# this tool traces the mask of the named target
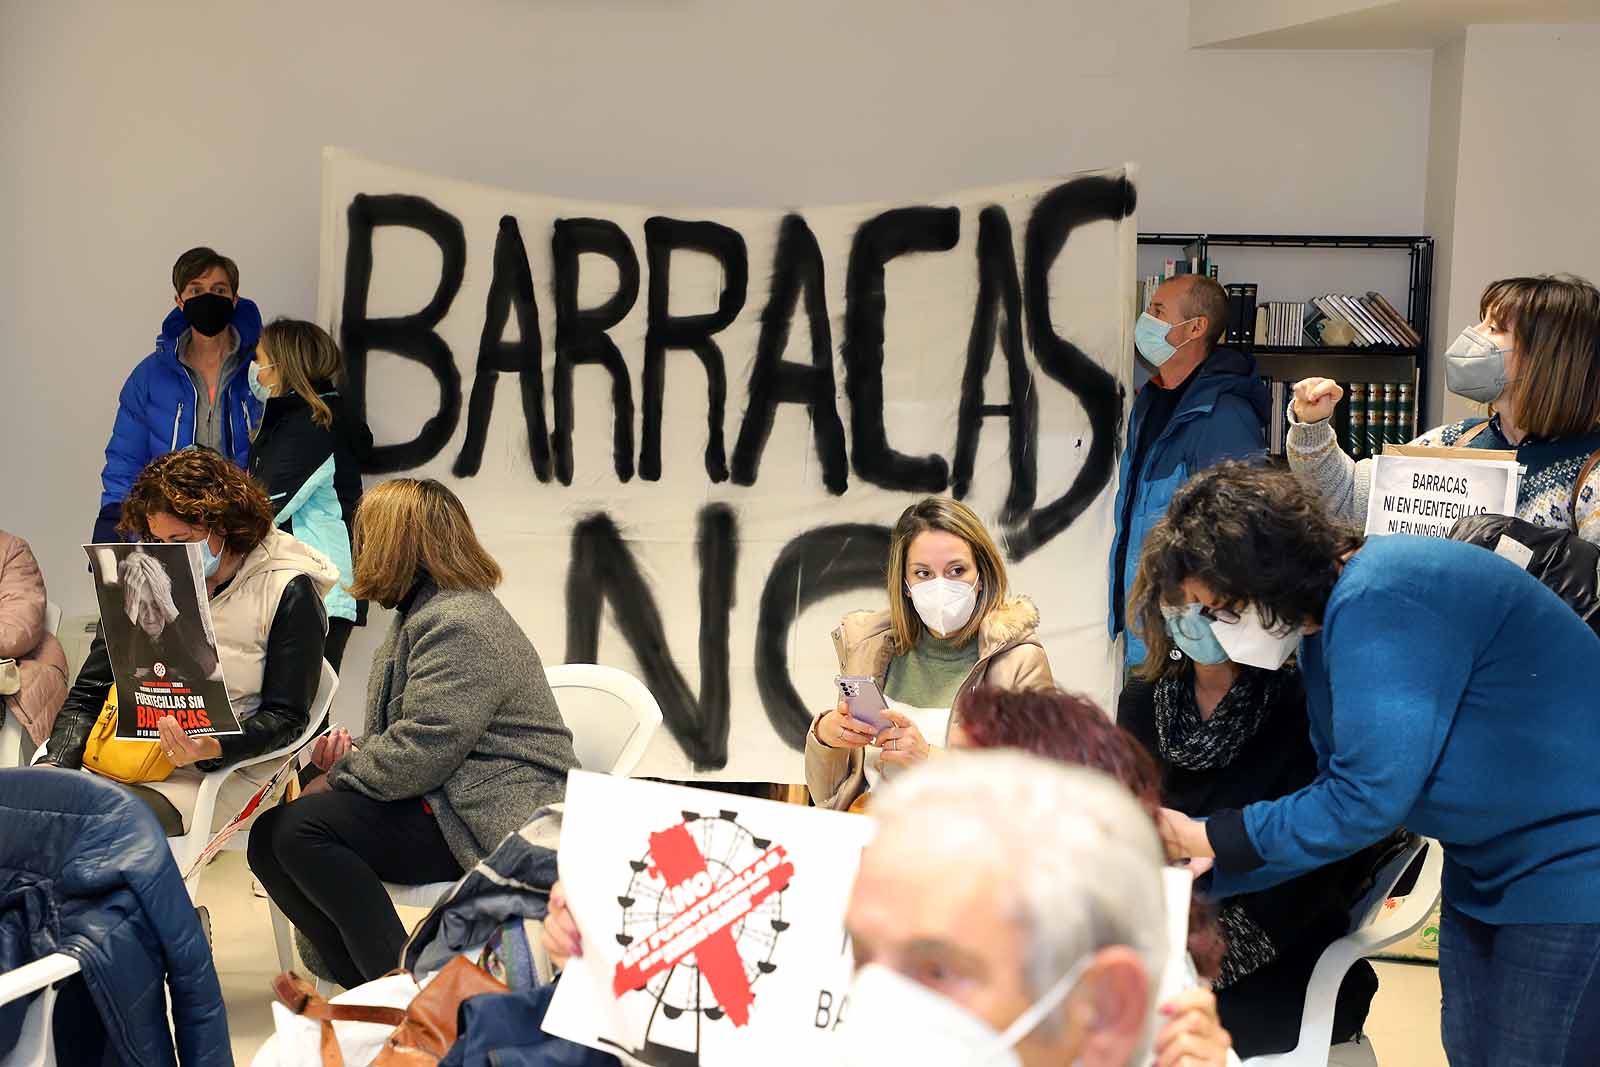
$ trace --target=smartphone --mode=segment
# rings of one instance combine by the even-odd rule
[[[887,716],[887,704],[875,680],[867,676],[841,676],[835,679],[839,693],[851,716],[880,730],[890,727],[892,723]]]

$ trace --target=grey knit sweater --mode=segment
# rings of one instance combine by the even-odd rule
[[[505,835],[519,829],[541,807],[563,801],[567,771],[577,766],[570,730],[566,727],[534,647],[513,618],[492,593],[442,591],[425,579],[404,611],[396,617],[374,660],[369,682],[365,737],[328,774],[332,788],[354,790],[379,801],[425,797],[455,858],[466,871],[483,859]]]

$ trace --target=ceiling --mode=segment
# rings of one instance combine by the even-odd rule
[[[1431,49],[1475,24],[1600,22],[1600,0],[1189,0],[1190,40],[1192,47],[1242,49]]]

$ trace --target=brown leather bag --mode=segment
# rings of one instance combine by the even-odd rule
[[[308,980],[290,971],[279,975],[272,984],[279,1000],[295,1014],[321,1021],[321,1052],[323,1067],[345,1067],[332,1024],[335,1020],[392,1025],[396,1028],[372,1063],[372,1067],[435,1067],[456,1041],[458,1011],[461,1001],[480,994],[509,992],[507,987],[468,959],[457,956],[415,997],[407,1009],[356,1005],[334,1005],[321,996]]]

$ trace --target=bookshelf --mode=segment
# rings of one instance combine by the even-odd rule
[[[1304,255],[1331,250],[1357,250],[1408,256],[1404,317],[1420,340],[1416,346],[1368,345],[1361,347],[1308,345],[1280,345],[1230,341],[1226,344],[1253,353],[1265,378],[1289,382],[1314,375],[1345,382],[1409,384],[1415,399],[1414,424],[1401,430],[1413,436],[1418,426],[1430,426],[1425,409],[1434,240],[1424,235],[1309,235],[1157,232],[1137,234],[1138,245],[1182,247],[1198,253],[1200,261],[1217,262],[1212,250],[1232,248],[1298,251]],[[1218,264],[1223,285],[1251,279],[1230,276],[1226,260]],[[1275,293],[1273,299],[1308,299],[1311,293]],[[1264,301],[1271,282],[1258,282]]]

